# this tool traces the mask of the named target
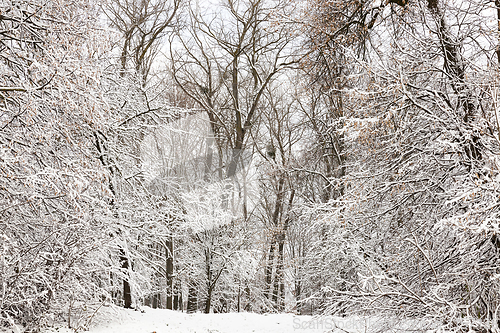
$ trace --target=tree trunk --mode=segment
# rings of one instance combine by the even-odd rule
[[[286,237],[286,235],[290,221],[290,215],[287,214],[280,231],[280,233],[277,239],[278,247],[278,261],[276,271],[275,283],[274,292],[274,301],[276,306],[279,311],[284,311],[285,303],[284,304],[285,292],[284,269],[284,248]],[[294,198],[295,191],[296,190],[292,189],[289,200],[288,205],[288,211],[292,210],[291,209]]]
[[[215,283],[211,281],[213,276],[211,263],[213,258],[212,253],[209,249],[205,249],[205,260],[207,280],[206,279],[207,290],[207,294],[205,302],[205,311],[203,311],[207,314],[210,313],[211,300],[212,294],[212,284]]]
[[[158,293],[154,293],[152,297],[152,307],[153,309],[160,308],[160,294]]]
[[[119,258],[121,263],[121,267],[124,273],[127,277],[123,279],[123,289],[124,307],[127,308],[131,308],[132,306],[131,291],[130,285],[128,279],[128,274],[129,262],[127,257],[123,248],[120,248],[120,256]]]
[[[286,231],[285,226],[279,235],[277,240],[278,246],[278,254],[276,271],[273,290],[273,302],[275,305],[277,310],[282,311],[284,310],[284,247],[286,235]]]
[[[216,139],[216,135],[217,129],[216,120],[215,116],[213,112],[207,112],[209,117],[210,125],[210,131],[209,135],[206,139],[206,159],[204,171],[204,180],[208,182],[212,176],[211,172],[212,172],[214,152],[214,144],[219,150],[219,143]],[[211,108],[214,108],[210,99],[209,100],[209,104]],[[221,179],[220,175],[218,179]],[[219,170],[222,172],[222,169]]]
[[[204,171],[204,180],[207,182],[211,181],[210,180],[213,161],[213,150],[214,138],[210,136],[210,137],[206,138],[206,146],[207,144],[206,151],[206,159]]]
[[[178,310],[179,308],[179,294],[175,294],[173,298],[173,310]]]
[[[174,290],[173,307],[174,310],[179,310],[183,311],[182,296],[182,288],[180,283],[179,280],[177,280],[174,286]]]
[[[209,314],[210,312],[212,296],[212,291],[210,288],[207,293],[207,297],[205,303],[205,311],[204,309],[205,314]]]
[[[174,267],[173,262],[173,240],[171,236],[167,241],[166,244],[166,254],[167,258],[166,263],[167,287],[167,294],[166,303],[167,301],[166,307],[167,309],[172,310],[173,308],[173,304],[172,300],[173,294],[173,271]]]
[[[271,292],[272,281],[272,277],[274,262],[274,256],[275,246],[274,235],[273,237],[270,246],[267,264],[265,272],[266,278],[266,294],[268,299],[271,299],[272,295]]]
[[[278,302],[279,282],[281,279],[280,255],[278,251],[278,262],[276,268],[275,277],[273,282],[273,286],[272,299],[275,309],[279,310]]]
[[[232,148],[231,159],[228,166],[227,173],[227,178],[232,178],[236,175],[237,165],[241,153],[243,148],[243,143],[245,136],[245,132],[243,126],[242,117],[239,103],[238,78],[238,57],[236,54],[233,59],[232,68],[232,90],[233,104],[235,115],[235,138],[234,145]]]
[[[284,197],[283,189],[285,181],[284,177],[280,176],[278,183],[274,212],[272,218],[272,224],[273,229],[272,231],[273,235],[272,236],[270,252],[269,253],[268,266],[266,270],[266,280],[268,291],[268,298],[271,299],[271,296],[275,305],[277,300],[277,285],[278,271],[276,271],[273,293],[271,294],[272,280],[272,274],[274,263],[274,253],[278,244],[278,237],[281,236],[276,234],[283,231],[278,231],[280,218],[283,208],[283,195]]]
[[[300,281],[295,281],[295,296],[297,307],[296,305],[296,310],[299,315],[303,314],[302,313],[302,309],[301,294],[301,281],[299,280]]]
[[[196,289],[193,287],[189,287],[187,305],[187,313],[195,313],[197,310],[197,296]]]
[[[238,314],[240,312],[241,302],[241,283],[238,287],[237,304],[237,310]]]
[[[279,255],[278,260],[277,276],[277,280],[279,284],[278,303],[277,303],[279,311],[284,311],[285,302],[285,290],[284,267],[284,249],[285,237],[285,233],[283,233],[279,243],[278,251]]]

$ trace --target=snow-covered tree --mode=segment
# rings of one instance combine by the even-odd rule
[[[498,260],[497,238],[497,188],[498,124],[496,120],[495,96],[498,68],[496,52],[498,28],[493,3],[461,2],[457,3],[428,0],[350,3],[354,10],[345,18],[353,18],[340,27],[362,42],[364,53],[360,56],[358,47],[342,48],[355,69],[345,75],[349,84],[342,89],[349,113],[338,133],[343,133],[347,151],[347,173],[343,180],[345,194],[332,203],[332,213],[324,215],[323,220],[334,222],[329,234],[330,239],[319,253],[329,253],[329,258],[345,258],[346,263],[353,259],[354,274],[344,276],[335,261],[326,266],[334,279],[321,293],[331,306],[327,311],[338,312],[348,309],[352,311],[383,312],[405,316],[431,317],[450,327],[492,328],[497,326],[497,291],[496,268]],[[320,8],[338,13],[340,2],[318,2]],[[350,247],[330,246],[340,241]],[[332,40],[341,37],[340,33],[331,35]]]
[[[151,247],[155,248],[165,246],[169,247],[171,234],[168,230],[171,220],[178,220],[183,208],[175,206],[175,199],[152,189],[147,182],[152,178],[145,169],[141,147],[145,138],[157,128],[178,115],[178,110],[172,108],[171,102],[166,92],[171,87],[161,71],[154,66],[165,38],[175,27],[180,1],[131,1],[111,0],[103,3],[102,8],[110,28],[119,41],[115,46],[114,52],[118,53],[117,58],[110,57],[108,66],[103,78],[102,92],[105,100],[111,110],[113,119],[103,131],[96,132],[94,140],[101,161],[110,176],[108,186],[114,197],[109,207],[114,213],[115,222],[116,252],[120,268],[114,275],[122,280],[122,288],[118,288],[119,283],[115,280],[115,300],[123,299],[123,305],[128,308],[135,302],[151,293],[152,284],[144,282],[152,280],[154,285],[159,284],[151,274],[162,271],[166,259],[151,253]],[[163,272],[157,277],[169,280],[173,272]],[[162,249],[163,255],[168,257],[170,252],[166,249]],[[158,231],[157,240],[151,230]]]
[[[106,175],[95,156],[92,144],[93,133],[101,129],[108,119],[106,109],[101,102],[99,89],[101,57],[107,54],[110,45],[93,19],[99,15],[96,4],[92,1],[60,2],[59,1],[5,1],[0,4],[0,28],[1,32],[0,53],[0,102],[1,106],[0,145],[0,203],[1,207],[0,238],[0,324],[35,326],[55,312],[64,311],[72,300],[84,301],[107,298],[107,291],[100,278],[103,273],[97,259],[101,250],[108,242],[107,202],[111,196],[106,186]]]

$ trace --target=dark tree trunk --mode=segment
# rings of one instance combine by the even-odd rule
[[[287,214],[286,218],[285,218],[281,228],[280,233],[277,239],[278,249],[278,261],[276,271],[275,283],[274,290],[273,299],[276,306],[279,311],[283,311],[284,309],[285,286],[284,279],[284,248],[286,237],[286,235],[290,221],[290,215]],[[288,206],[288,211],[292,210],[291,209],[294,198],[295,191],[296,190],[292,189],[289,199]]]
[[[296,281],[295,284],[295,296],[297,304],[297,312],[300,316],[302,314],[302,310],[301,293],[301,281]]]
[[[241,286],[238,287],[237,303],[237,310],[238,314],[240,312],[241,302]]]
[[[280,311],[284,310],[284,253],[285,233],[286,229],[284,229],[278,237],[278,254],[275,279],[274,281],[273,294],[273,302],[275,305],[276,309]]]
[[[273,228],[272,232],[271,241],[268,260],[266,270],[266,284],[268,299],[272,297],[273,301],[276,301],[275,292],[271,293],[271,289],[273,285],[272,280],[272,275],[274,264],[274,252],[276,251],[277,239],[278,235],[276,234],[279,226],[279,222],[282,210],[283,202],[283,189],[285,180],[283,176],[279,178],[275,206],[272,218],[272,224]]]
[[[278,259],[277,276],[277,280],[279,283],[279,287],[278,300],[277,304],[280,311],[284,311],[284,301],[285,293],[284,289],[285,285],[284,280],[284,248],[285,238],[285,234],[284,232],[280,238],[278,249],[279,256]]]
[[[179,294],[175,294],[173,298],[173,310],[179,310]]]
[[[158,293],[154,293],[152,297],[152,308],[156,309],[161,307],[160,294]]]
[[[166,243],[166,254],[167,258],[166,263],[167,285],[167,289],[166,308],[172,310],[173,308],[173,304],[172,300],[173,294],[173,271],[174,267],[173,262],[173,240],[171,236]]]
[[[204,309],[205,314],[209,314],[210,312],[212,296],[212,290],[208,290],[207,297],[205,301],[205,311]]]
[[[251,312],[252,310],[251,293],[251,291],[249,287],[247,286],[245,289],[245,291],[246,299],[249,300],[244,307],[244,311]]]
[[[271,293],[272,281],[272,277],[274,262],[274,254],[275,248],[274,235],[269,250],[269,251],[267,264],[265,273],[266,275],[266,294],[269,300],[270,299],[271,299],[272,294]]]
[[[131,308],[132,306],[131,291],[130,285],[128,279],[128,274],[129,262],[127,257],[123,248],[120,248],[120,257],[121,267],[123,271],[126,276],[127,277],[123,279],[123,289],[124,307],[127,308]]]
[[[207,288],[207,294],[205,302],[205,308],[204,312],[208,314],[209,313],[210,313],[211,302],[212,292],[212,284],[215,282],[212,282],[213,276],[212,268],[211,264],[213,257],[212,253],[209,249],[205,249],[205,256],[206,272],[207,278],[206,282]]]
[[[279,309],[278,304],[278,293],[279,287],[278,289],[279,280],[281,279],[280,274],[281,276],[280,269],[280,265],[278,262],[276,269],[275,277],[273,282],[273,286],[272,299],[275,309]],[[278,256],[279,258],[279,253]]]

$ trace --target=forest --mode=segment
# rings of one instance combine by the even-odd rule
[[[161,308],[187,312],[219,313],[234,312],[357,315],[429,321],[451,332],[500,332],[500,0],[0,0],[0,330],[20,326],[33,333],[56,319],[69,322],[81,313],[95,313],[105,306]]]

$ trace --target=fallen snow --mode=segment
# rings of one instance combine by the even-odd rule
[[[302,331],[301,327],[307,327],[307,332],[323,333],[334,327],[324,327],[311,331],[308,321],[314,319],[309,316],[296,316],[292,314],[275,314],[265,315],[250,313],[206,314],[199,313],[191,314],[161,309],[154,309],[143,307],[144,314],[140,311],[112,308],[106,309],[93,320],[88,331],[90,333],[175,333],[261,333],[287,333],[294,332],[294,324],[296,333]],[[45,329],[43,333],[73,333],[74,330],[57,325],[52,328]]]
[[[113,307],[102,309],[93,319],[88,328],[80,327],[76,332],[82,332],[87,329],[89,333],[311,333],[336,332],[360,333],[380,331],[386,332],[394,331],[379,322],[367,318],[355,317],[342,318],[336,317],[323,317],[301,316],[290,314],[266,314],[244,313],[214,314],[188,314],[171,310],[143,308],[144,312]],[[69,329],[64,323],[43,329],[41,333],[75,333],[75,329]],[[398,331],[402,333],[400,325]],[[412,332],[417,327],[413,326]],[[426,332],[425,328],[421,332]]]

